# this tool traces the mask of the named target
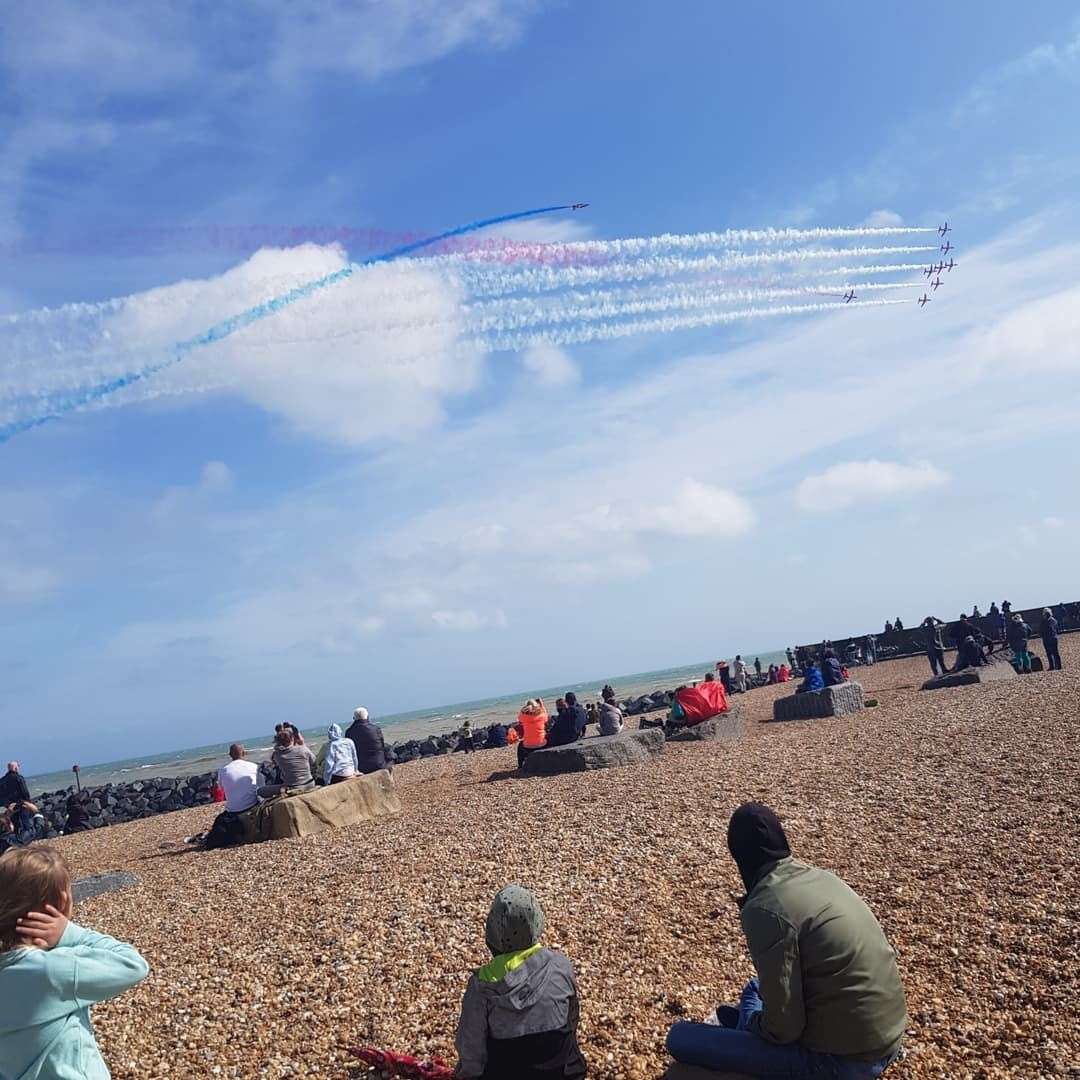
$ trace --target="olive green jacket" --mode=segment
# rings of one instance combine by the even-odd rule
[[[907,1023],[906,1002],[893,952],[878,922],[863,900],[835,875],[788,857],[767,867],[746,898],[741,913],[742,925],[759,980],[764,1009],[752,1018],[750,1029],[772,1043],[784,1044],[798,1042],[814,1051],[876,1061],[897,1051]]]

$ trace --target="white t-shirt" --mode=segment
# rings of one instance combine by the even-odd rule
[[[237,759],[220,768],[218,774],[218,779],[226,795],[226,810],[233,812],[243,812],[257,803],[258,769],[256,764],[244,759]]]

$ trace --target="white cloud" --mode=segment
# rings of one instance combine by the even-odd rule
[[[174,524],[177,517],[182,514],[194,514],[203,512],[219,497],[227,493],[232,489],[235,477],[231,469],[222,461],[208,461],[203,465],[197,482],[190,485],[172,485],[156,500],[151,508],[151,517],[158,522]]]
[[[648,518],[641,520],[639,527],[642,531],[655,531],[675,536],[733,538],[741,535],[753,528],[756,518],[753,510],[747,501],[735,493],[689,478],[683,481],[672,500],[651,511]]]
[[[56,591],[61,583],[59,575],[48,569],[41,567],[28,566],[20,562],[10,561],[0,556],[0,600],[13,603],[36,601]]]
[[[903,225],[903,219],[901,215],[894,211],[886,209],[877,209],[867,216],[861,224],[872,227],[879,227],[898,226]]]
[[[205,491],[212,492],[222,492],[230,490],[234,481],[234,475],[229,467],[221,461],[209,461],[203,467],[200,478],[200,488]]]
[[[444,399],[471,389],[479,378],[483,363],[480,350],[460,343],[464,318],[459,285],[430,269],[399,263],[365,269],[275,313],[274,318],[248,326],[225,340],[191,352],[182,363],[113,396],[116,402],[131,402],[216,388],[234,394],[287,421],[296,431],[329,442],[356,445],[374,440],[410,437],[442,420]],[[264,249],[215,279],[183,282],[129,297],[101,319],[100,341],[139,341],[148,355],[168,356],[173,343],[194,337],[216,323],[292,289],[342,269],[348,262],[340,247],[308,245],[287,249]],[[119,375],[130,362],[122,352],[104,362],[92,354],[94,368],[83,368],[78,377],[91,382]],[[60,365],[50,374],[59,386],[72,377],[71,368]]]
[[[462,610],[437,610],[430,613],[430,620],[439,629],[465,632],[474,631],[490,627],[505,627],[508,622],[504,612],[499,610],[489,613],[483,613],[469,609]]]
[[[570,385],[580,381],[580,369],[565,350],[554,345],[538,344],[531,347],[521,355],[522,366],[531,373],[539,385],[553,387]]]
[[[925,462],[909,465],[872,459],[837,464],[816,475],[805,478],[797,487],[796,500],[801,509],[814,512],[824,512],[844,509],[861,503],[882,501],[909,496],[941,487],[948,482],[947,474],[932,464]]]

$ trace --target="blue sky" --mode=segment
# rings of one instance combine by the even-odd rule
[[[371,253],[366,245],[288,247],[306,226],[421,234],[489,214],[581,198],[590,209],[498,233],[533,241],[601,239],[741,227],[953,223],[961,265],[928,311],[899,307],[645,336],[522,353],[460,354],[439,330],[379,331],[362,350],[331,343],[347,302],[317,306],[302,324],[311,340],[269,379],[256,348],[237,347],[160,383],[164,397],[73,415],[0,446],[0,717],[4,750],[33,771],[228,738],[287,718],[307,726],[342,718],[359,702],[385,712],[783,644],[1003,599],[1026,604],[1080,595],[1075,559],[1080,221],[1073,205],[1080,174],[1080,27],[1068,3],[1040,3],[1012,12],[970,3],[883,6],[860,18],[850,4],[739,6],[397,0],[373,5],[328,3],[307,19],[292,5],[7,4],[0,19],[0,314],[139,296],[117,348],[156,347],[231,312],[261,276],[310,275]],[[451,325],[464,297],[443,282],[406,278],[436,326]],[[71,309],[54,320],[46,366],[81,348]],[[398,316],[407,313],[384,280],[361,298]],[[263,324],[263,346],[292,323]]]

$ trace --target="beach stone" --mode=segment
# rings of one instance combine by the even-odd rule
[[[863,686],[854,680],[818,691],[791,695],[777,699],[773,706],[773,721],[780,721],[848,715],[865,708]]]
[[[995,662],[981,667],[969,668],[959,672],[948,672],[944,675],[933,677],[922,684],[921,690],[932,690],[960,686],[979,684],[1015,678],[1017,673],[1009,662]]]
[[[678,729],[666,738],[670,742],[727,741],[738,739],[742,733],[741,706],[735,705],[726,712],[691,726]]]
[[[525,760],[522,771],[526,775],[535,776],[577,772],[641,763],[662,752],[666,741],[663,733],[659,728],[634,731],[624,731],[617,735],[591,737],[567,745],[534,751]]]
[[[739,1073],[715,1071],[695,1066],[675,1063],[664,1072],[662,1080],[753,1080],[753,1078],[745,1074]]]
[[[134,875],[128,872],[118,871],[93,875],[74,881],[72,885],[72,900],[74,904],[79,904],[90,898],[138,885],[140,880]]]

